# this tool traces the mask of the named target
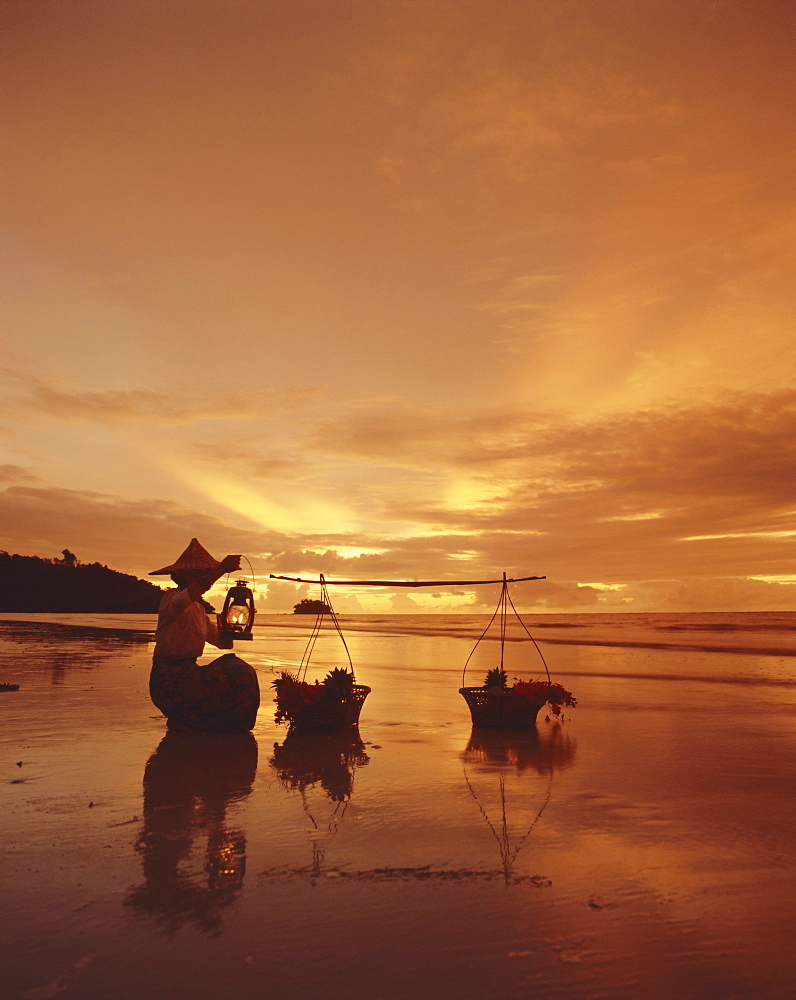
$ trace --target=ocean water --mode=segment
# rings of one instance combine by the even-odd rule
[[[160,996],[296,999],[317,995],[345,1000],[414,1000],[427,997],[584,1000],[791,1000],[796,971],[791,945],[796,916],[792,855],[796,794],[796,613],[677,615],[523,615],[534,641],[510,622],[503,648],[488,615],[345,616],[318,636],[305,667],[309,680],[351,660],[359,681],[371,687],[357,728],[339,734],[289,734],[274,722],[270,681],[283,669],[297,669],[307,653],[315,619],[291,615],[258,616],[254,640],[236,648],[258,671],[263,701],[254,733],[230,739],[170,733],[146,696],[154,626],[153,616],[0,615],[0,682],[19,683],[19,691],[1,694],[0,826],[6,861],[0,874],[0,937],[5,947],[3,998],[28,1000]],[[550,675],[576,694],[577,707],[524,733],[478,732],[457,689],[501,661],[512,677]]]
[[[796,611],[788,612],[639,613],[585,614],[526,614],[508,617],[504,637],[507,644],[527,644],[529,635],[541,645],[596,646],[695,652],[715,652],[751,655],[796,656]],[[343,635],[356,633],[401,637],[434,637],[458,640],[473,644],[480,639],[487,644],[499,643],[501,634],[498,619],[486,614],[405,614],[393,615],[368,614],[337,616]],[[18,626],[54,625],[135,633],[153,637],[156,623],[155,615],[130,615],[34,613],[0,613],[0,622],[16,622]],[[261,614],[256,618],[255,635],[259,638],[276,630],[283,634],[300,636],[314,628],[315,616]],[[327,615],[323,621],[323,632],[335,633],[334,623]]]
[[[779,687],[783,699],[796,682],[796,612],[526,615],[507,618],[502,652],[500,622],[491,615],[362,615],[337,617],[338,630],[328,615],[323,619],[321,637],[313,648],[309,680],[333,666],[351,666],[364,684],[371,666],[406,680],[413,675],[421,685],[434,672],[458,677],[460,685],[480,685],[487,669],[502,664],[511,679],[550,676],[566,686],[577,686],[578,680],[661,681],[671,684],[714,684]],[[155,615],[0,614],[0,625],[6,621],[6,634],[57,642],[58,635],[103,637],[106,643],[148,643],[154,638]],[[260,615],[256,619],[252,644],[238,643],[238,651],[267,672],[296,669],[302,662],[316,621],[315,616]]]

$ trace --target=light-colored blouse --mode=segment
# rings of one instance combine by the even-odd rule
[[[155,637],[154,656],[183,657],[195,658],[202,655],[206,640],[218,647],[219,636],[217,626],[208,616],[199,602],[192,600],[186,587],[165,593],[159,605],[158,622]]]

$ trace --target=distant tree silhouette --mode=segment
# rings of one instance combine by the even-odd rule
[[[150,613],[156,613],[163,593],[162,589],[147,581],[112,570],[98,563],[80,564],[71,552],[64,550],[64,560],[43,559],[35,556],[23,556],[0,551],[0,612]]]
[[[65,548],[62,552],[63,559],[61,561],[66,565],[70,566],[74,566],[78,561],[76,555],[69,550]]]
[[[323,601],[304,598],[294,606],[294,614],[327,614],[331,612],[330,606]]]

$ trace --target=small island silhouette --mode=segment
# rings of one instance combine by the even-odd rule
[[[315,600],[308,598],[304,598],[294,606],[293,614],[327,614],[331,613],[331,609],[329,605],[320,600]]]

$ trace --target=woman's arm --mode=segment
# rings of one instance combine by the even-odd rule
[[[205,592],[223,575],[240,570],[241,555],[227,555],[215,570],[209,570],[189,583],[186,588],[192,601],[198,601]]]

